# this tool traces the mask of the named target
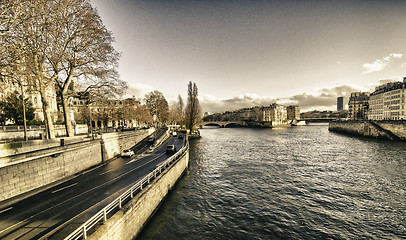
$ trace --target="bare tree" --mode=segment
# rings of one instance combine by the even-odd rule
[[[25,66],[26,59],[24,56],[26,49],[24,44],[20,37],[14,31],[15,29],[19,29],[24,21],[29,21],[30,14],[27,14],[24,4],[16,4],[12,1],[0,1],[0,52],[2,53],[0,59],[0,74],[2,85],[4,89],[0,89],[3,93],[7,90],[14,86],[20,90],[21,98],[25,99],[25,90],[30,82],[30,75]],[[24,135],[25,142],[28,140],[27,134],[26,113],[26,104],[24,99],[22,102],[23,115]]]
[[[190,130],[190,134],[191,133],[195,130],[196,124],[200,121],[201,115],[201,109],[198,97],[198,89],[196,83],[189,82],[188,87],[188,96],[186,108],[185,113],[185,122],[186,128]]]
[[[136,121],[140,124],[148,124],[153,122],[153,119],[151,114],[148,108],[144,105],[139,105],[135,110],[135,117]]]
[[[169,109],[167,100],[165,98],[162,93],[156,90],[154,91],[146,94],[144,99],[147,107],[148,107],[152,116],[156,116],[158,122],[164,123],[167,121],[169,113]]]
[[[125,83],[119,80],[117,69],[119,55],[112,46],[114,39],[111,33],[104,26],[97,12],[91,5],[88,0],[57,0],[53,1],[43,0],[12,0],[8,1],[0,1],[0,5],[5,8],[0,9],[0,35],[10,43],[3,48],[15,48],[21,45],[25,67],[35,81],[31,84],[40,92],[45,120],[47,126],[49,139],[54,137],[53,125],[46,92],[53,88],[55,84],[59,88],[59,92],[64,114],[66,129],[68,136],[73,136],[73,131],[67,104],[68,90],[73,80],[80,82],[85,86],[83,92],[93,92],[87,96],[100,95],[107,92],[112,95],[122,93],[126,87]]]
[[[183,115],[184,115],[183,111],[184,107],[184,103],[182,98],[181,95],[178,95],[178,97],[177,101],[171,101],[169,105],[169,117],[168,119],[171,124],[177,124],[182,125],[183,119]]]
[[[176,101],[171,101],[169,104],[169,112],[168,123],[173,124],[177,124],[178,122],[179,117],[178,110],[178,106]]]
[[[111,32],[106,29],[101,20],[97,12],[87,0],[58,0],[50,2],[52,9],[50,17],[54,23],[47,28],[48,42],[48,47],[45,52],[47,59],[48,67],[50,74],[59,76],[56,82],[59,89],[64,115],[66,130],[69,136],[73,136],[72,126],[67,103],[69,87],[74,79],[81,82],[90,89],[104,89],[110,86],[109,93],[115,87],[119,85],[125,89],[126,85],[118,80],[117,70],[119,55],[112,46],[114,39]]]
[[[176,120],[177,120],[178,124],[181,124],[182,126],[182,123],[184,115],[184,103],[183,99],[179,93],[178,97],[177,106],[177,112],[178,116]]]
[[[18,62],[23,65],[22,69],[27,72],[26,78],[32,80],[31,85],[40,93],[47,131],[47,138],[54,138],[55,136],[49,105],[48,97],[46,91],[52,88],[57,76],[55,75],[50,75],[46,72],[45,65],[46,58],[44,56],[43,51],[46,44],[44,31],[50,23],[46,18],[49,9],[47,6],[47,0],[41,0],[35,1],[24,0],[20,1],[16,0],[11,0],[7,1],[1,1],[2,10],[1,11],[0,24],[1,40],[4,50],[9,51],[18,50]]]

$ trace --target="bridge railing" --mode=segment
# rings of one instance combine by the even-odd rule
[[[87,239],[87,233],[98,224],[104,222],[121,208],[125,204],[130,201],[133,197],[149,184],[154,179],[161,174],[164,170],[178,161],[182,157],[183,157],[189,148],[189,144],[186,136],[185,138],[185,142],[183,147],[179,151],[169,158],[160,164],[150,173],[117,198],[93,216],[73,232],[64,239],[66,240]]]

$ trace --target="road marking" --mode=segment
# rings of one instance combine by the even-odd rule
[[[45,209],[27,218],[8,227],[6,229],[0,230],[0,234],[9,230],[19,225],[21,225],[27,223],[32,219],[47,211],[49,211],[67,202],[80,197],[84,195],[89,192],[108,184],[122,177],[131,173],[148,164],[165,154],[166,153],[162,153],[161,155],[156,157],[149,161],[127,172],[113,178],[106,182],[86,191],[79,194],[75,196],[58,203],[51,207],[47,209]],[[53,192],[60,191],[66,188],[76,185],[77,183],[71,185]],[[83,212],[77,215],[77,216],[81,214],[86,211],[83,211]]]
[[[63,190],[71,187],[77,185],[77,183],[75,183],[73,184],[60,189],[54,191],[51,193],[55,193]]]
[[[0,214],[10,210],[14,208],[12,207],[10,207],[1,211],[0,210]]]
[[[113,169],[106,171],[100,174],[101,175],[103,175],[109,172],[116,170],[117,169]]]
[[[166,153],[161,153],[163,154],[160,154],[156,157],[152,159],[147,163],[149,163],[159,158],[165,154]],[[134,159],[132,160],[125,164],[129,164],[139,159]]]
[[[143,147],[136,152],[138,153],[142,152],[141,153],[147,148],[148,148],[148,145],[147,145]]]

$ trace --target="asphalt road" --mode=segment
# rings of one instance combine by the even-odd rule
[[[119,158],[107,164],[84,173],[72,179],[26,199],[8,207],[0,211],[0,239],[62,239],[68,235],[92,216],[128,189],[131,185],[136,183],[153,170],[154,170],[157,164],[165,160],[170,156],[165,151],[166,146],[170,144],[174,144],[178,150],[182,148],[183,140],[176,137],[170,137],[170,139],[164,143],[152,153],[148,153],[149,145],[146,140],[137,145],[133,148],[135,155],[130,158]]]

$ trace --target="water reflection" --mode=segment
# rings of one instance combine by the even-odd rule
[[[203,138],[191,142],[190,165],[189,173],[179,183],[139,238],[146,239],[310,239],[396,239],[406,238],[405,222],[406,210],[405,192],[406,188],[406,151],[405,144],[350,137],[328,132],[326,124],[301,127],[277,129],[213,128],[201,130]]]

